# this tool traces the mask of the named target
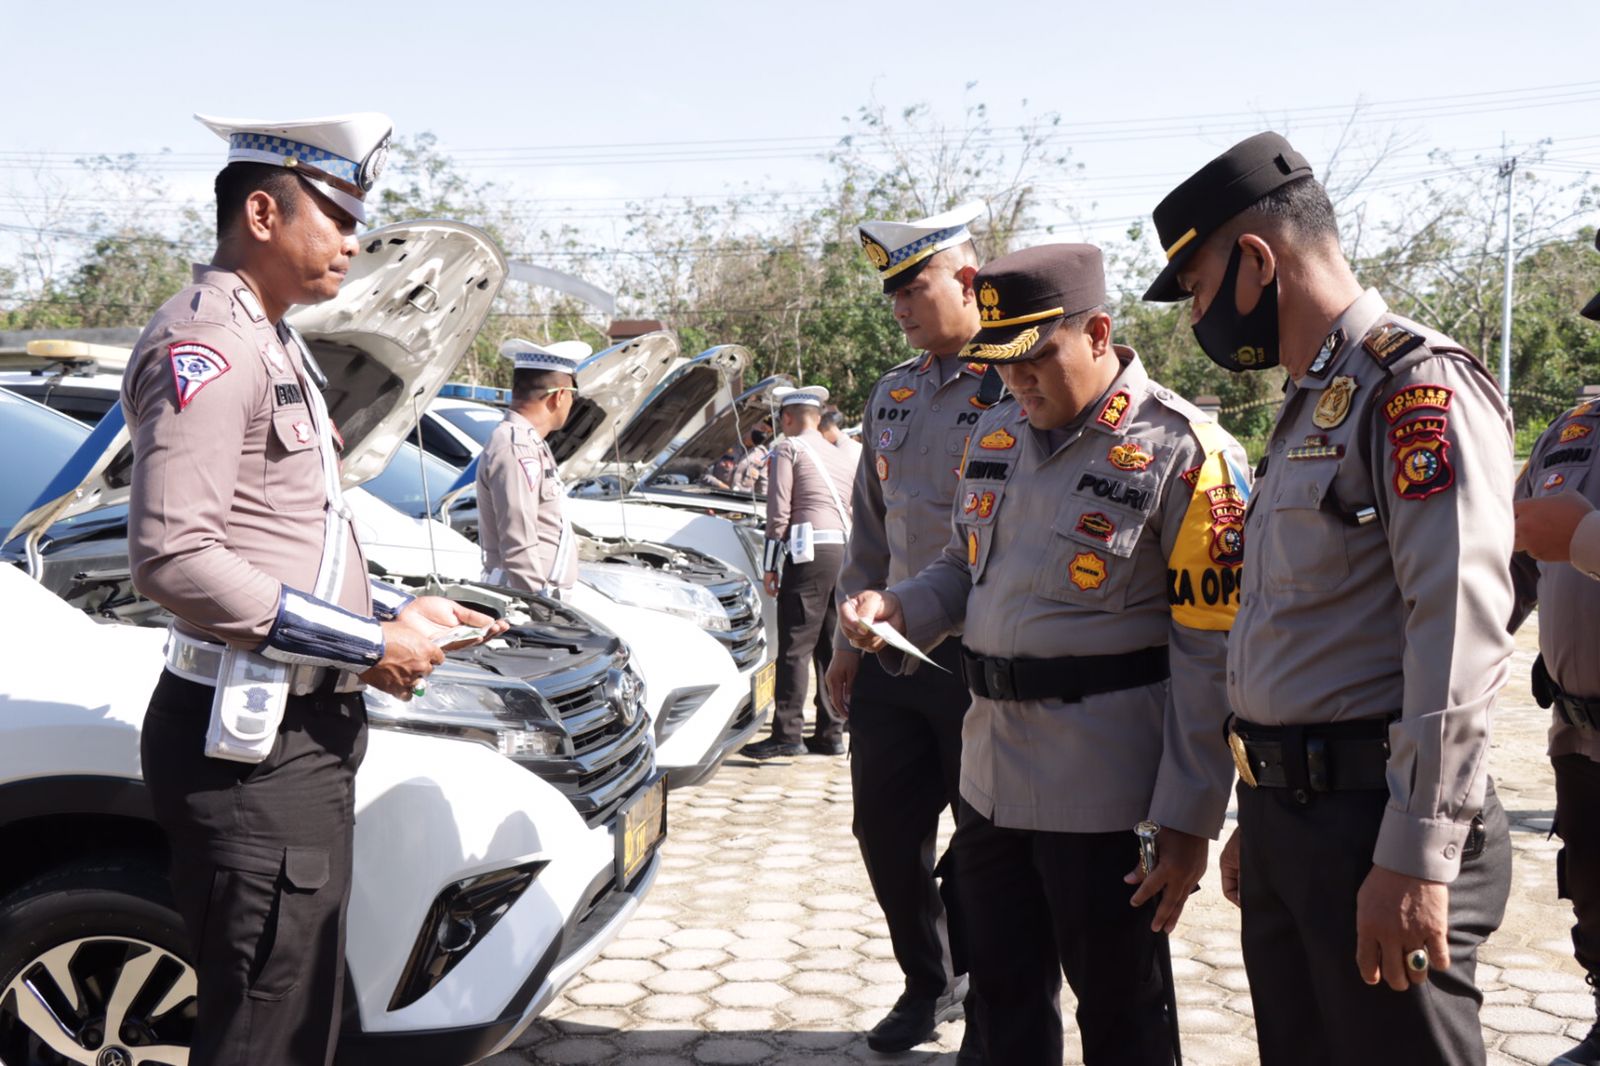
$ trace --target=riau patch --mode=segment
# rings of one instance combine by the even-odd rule
[[[1243,564],[1243,529],[1247,500],[1243,491],[1233,484],[1223,483],[1203,490],[1211,513],[1209,554],[1213,562],[1220,566],[1235,567]]]
[[[1559,434],[1558,442],[1563,444],[1589,436],[1593,432],[1592,427],[1577,423],[1572,423],[1563,427]]]
[[[1345,446],[1341,444],[1329,445],[1327,436],[1323,434],[1309,434],[1302,445],[1287,450],[1286,455],[1287,460],[1302,461],[1342,458],[1345,453]]]
[[[1113,430],[1119,429],[1126,417],[1131,401],[1129,393],[1125,390],[1121,390],[1109,397],[1097,415],[1095,421],[1099,424]]]
[[[1127,442],[1112,447],[1108,453],[1108,460],[1117,468],[1126,471],[1139,471],[1148,468],[1154,459],[1154,455],[1140,447],[1137,443]]]
[[[987,450],[1008,450],[1016,445],[1016,438],[1002,427],[981,438],[979,442],[980,448]]]
[[[1109,543],[1116,530],[1115,524],[1104,514],[1100,512],[1089,512],[1080,516],[1075,527],[1075,531],[1084,535]]]
[[[876,458],[876,471],[877,475],[880,480],[886,480],[889,473],[889,465],[886,457],[880,454]]]
[[[917,389],[908,387],[903,387],[890,390],[889,395],[892,400],[897,404],[902,403],[916,394]]]
[[[1181,479],[1192,488],[1196,485],[1202,468],[1199,464],[1196,466],[1184,471],[1180,475]]]
[[[978,558],[980,542],[978,533],[975,531],[968,531],[967,538],[967,553],[969,566],[975,566]]]
[[[1313,413],[1312,420],[1316,427],[1324,429],[1333,429],[1342,424],[1348,416],[1351,408],[1351,402],[1358,385],[1355,378],[1348,376],[1339,376],[1330,381],[1319,400]]]
[[[1388,422],[1392,424],[1409,414],[1419,410],[1432,410],[1443,412],[1449,410],[1454,390],[1444,386],[1428,384],[1420,384],[1401,389],[1384,404],[1384,411]]]
[[[977,509],[977,513],[980,518],[987,518],[992,515],[996,501],[996,496],[994,492],[990,491],[986,491],[978,498]]]
[[[169,358],[174,376],[178,408],[181,413],[193,400],[201,389],[227,372],[231,368],[226,358],[213,348],[194,342],[181,342],[169,346]]]
[[[1105,560],[1095,552],[1085,551],[1077,553],[1068,565],[1067,572],[1068,579],[1081,590],[1089,591],[1099,588],[1107,578],[1107,568]]]
[[[1364,336],[1362,344],[1371,357],[1382,365],[1410,351],[1424,343],[1424,338],[1395,323],[1382,323],[1375,326]]]
[[[529,488],[534,489],[538,488],[543,471],[542,459],[537,456],[524,458],[519,458],[518,461],[522,469]]]
[[[1569,465],[1588,462],[1593,453],[1593,448],[1585,446],[1562,448],[1552,451],[1544,458],[1541,464],[1542,469],[1558,465]]]
[[[1559,487],[1565,483],[1565,476],[1559,472],[1551,472],[1545,479],[1541,487],[1541,491],[1548,492]]]
[[[1409,500],[1421,500],[1449,488],[1454,482],[1454,473],[1449,458],[1450,443],[1444,436],[1448,420],[1441,416],[1423,416],[1396,426],[1389,435],[1394,448],[1394,488],[1399,497]]]
[[[265,313],[253,291],[246,287],[241,286],[234,291],[235,299],[244,309],[252,321],[261,322],[267,320]]]

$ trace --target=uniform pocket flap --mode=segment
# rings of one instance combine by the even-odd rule
[[[328,882],[330,867],[328,854],[326,849],[302,847],[288,847],[283,850],[283,868],[286,880],[295,888],[308,891],[319,889]]]
[[[284,848],[249,844],[241,841],[218,841],[211,844],[208,850],[212,861],[217,867],[276,878],[285,863]]]
[[[905,441],[909,427],[905,422],[881,427],[877,431],[873,441],[878,452],[893,452],[899,450]]]
[[[299,452],[314,446],[317,442],[317,436],[308,410],[302,408],[298,410],[286,410],[274,413],[273,418],[274,433],[280,445],[288,452]]]
[[[1333,483],[1339,473],[1339,464],[1329,461],[1287,462],[1283,464],[1283,473],[1271,505],[1272,510],[1305,508],[1310,509],[1319,509],[1332,490]]]

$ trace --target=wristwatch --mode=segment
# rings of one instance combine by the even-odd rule
[[[1143,820],[1136,824],[1134,831],[1139,840],[1140,863],[1141,872],[1147,875],[1153,870],[1158,861],[1156,839],[1161,829],[1160,825],[1150,820]]]

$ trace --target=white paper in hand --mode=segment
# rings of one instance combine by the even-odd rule
[[[951,672],[927,656],[896,630],[885,622],[875,620],[865,624],[870,631],[885,641],[887,645],[903,653],[911,656],[944,672]]]

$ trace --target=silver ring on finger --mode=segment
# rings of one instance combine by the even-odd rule
[[[1419,974],[1424,973],[1429,969],[1429,960],[1426,950],[1419,948],[1408,953],[1405,958],[1406,966],[1411,972]]]

